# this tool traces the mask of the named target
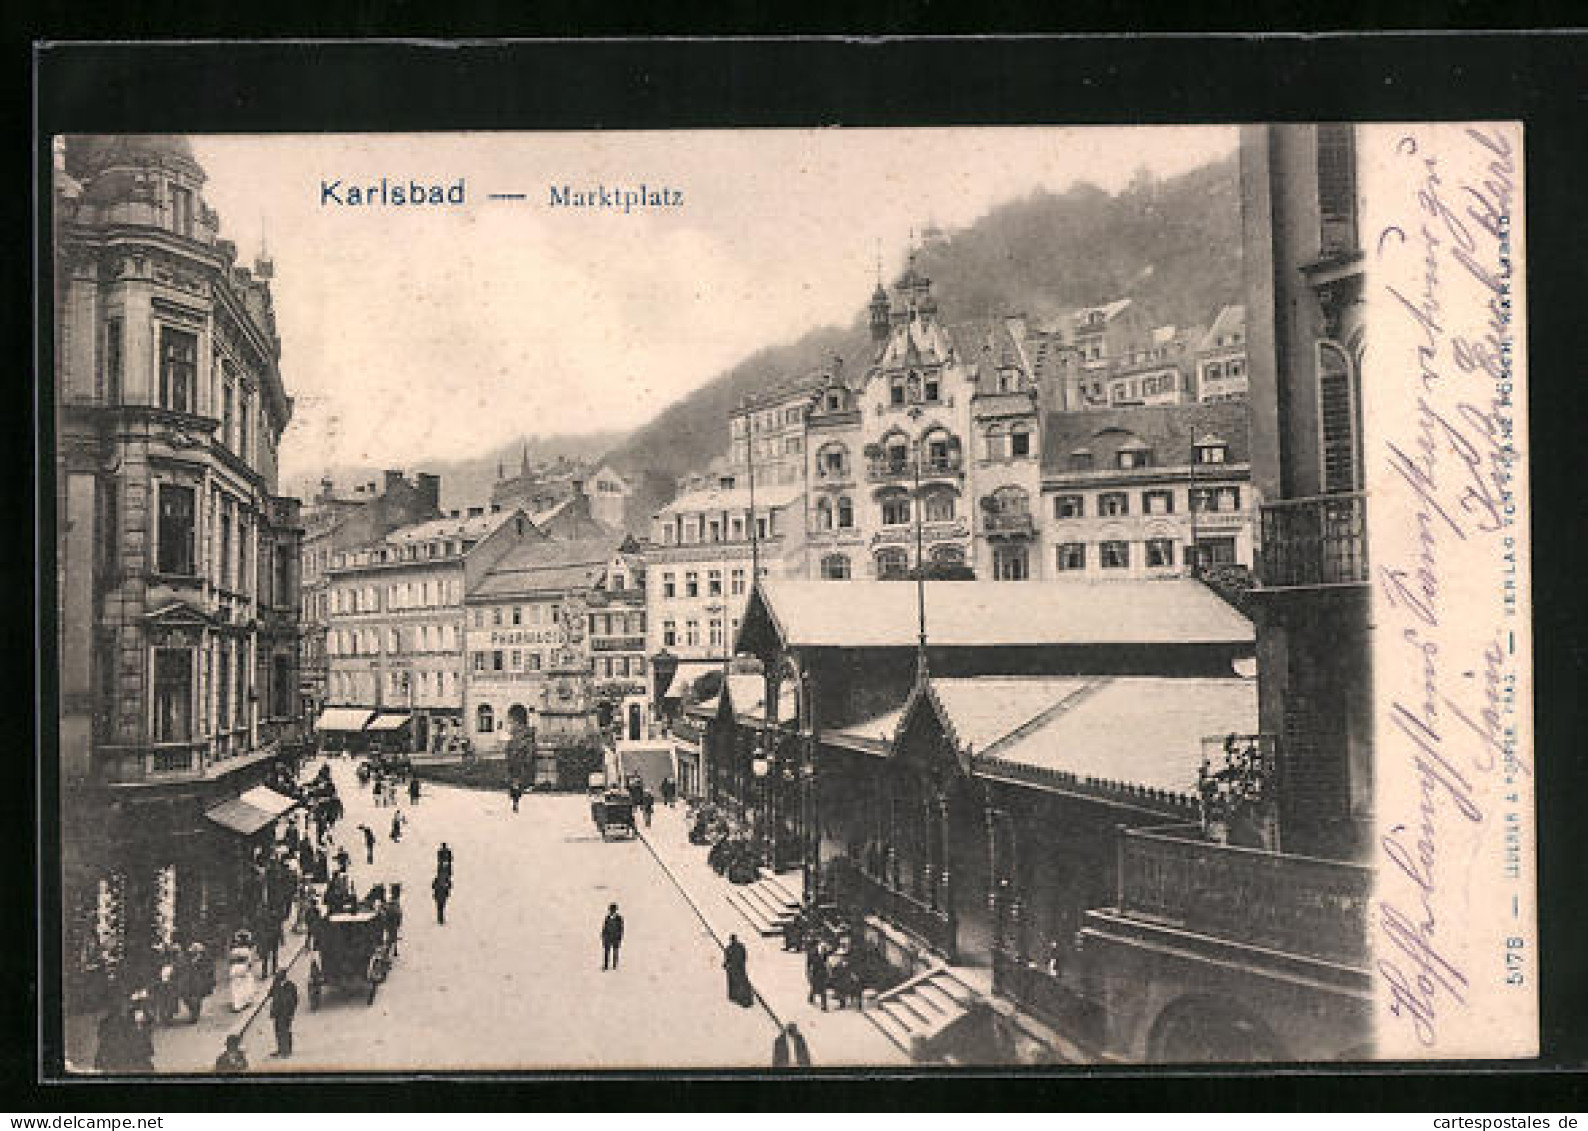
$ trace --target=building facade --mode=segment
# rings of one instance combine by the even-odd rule
[[[799,484],[755,485],[753,505],[751,488],[725,475],[714,487],[685,493],[656,514],[645,560],[647,652],[653,656],[664,651],[677,660],[673,681],[680,691],[706,671],[725,665],[758,567],[763,575],[804,576],[806,545],[803,506],[805,495]],[[657,698],[664,697],[671,688],[656,688]]]
[[[69,995],[85,988],[70,977],[145,964],[155,943],[214,934],[225,918],[232,879],[224,865],[241,846],[207,814],[265,777],[302,737],[297,665],[300,516],[297,501],[277,496],[277,452],[293,408],[281,375],[268,258],[244,268],[203,196],[206,175],[182,137],[68,137],[55,172],[55,336],[59,716]]]
[[[441,517],[439,506],[439,477],[420,473],[411,480],[400,471],[387,470],[378,491],[376,482],[359,484],[350,492],[337,494],[330,479],[322,479],[320,492],[303,508],[304,532],[300,562],[302,579],[300,681],[307,716],[313,719],[328,702],[328,674],[327,640],[330,612],[330,595],[327,578],[335,554],[376,543],[394,529]]]
[[[1251,482],[1248,411],[1244,402],[1053,414],[1047,418],[1041,492],[1041,575],[1058,580],[1086,577],[1165,577],[1182,575],[1198,567],[1252,566],[1256,504]]]

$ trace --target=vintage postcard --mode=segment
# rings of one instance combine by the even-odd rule
[[[67,1075],[850,1068],[1254,1064],[1533,1057],[1539,1052],[1528,527],[1523,130],[1506,122],[364,134],[68,134],[51,139],[51,306],[58,635],[58,793],[61,968],[40,972],[58,991]]]

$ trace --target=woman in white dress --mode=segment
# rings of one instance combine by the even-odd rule
[[[253,951],[251,935],[245,930],[236,932],[228,956],[230,989],[233,1012],[239,1012],[252,1004],[256,991],[253,969]]]

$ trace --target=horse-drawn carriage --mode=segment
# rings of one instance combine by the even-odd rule
[[[635,823],[634,802],[628,794],[620,790],[606,790],[592,796],[591,805],[592,818],[601,834],[603,840],[621,836],[637,837],[637,828]]]
[[[308,978],[309,1005],[311,1009],[319,1009],[326,990],[331,987],[364,991],[366,1004],[372,1003],[378,989],[390,972],[392,955],[388,934],[388,919],[383,906],[364,905],[355,910],[326,914],[317,923],[312,937],[313,951]]]

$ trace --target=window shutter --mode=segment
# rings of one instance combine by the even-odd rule
[[[1320,341],[1318,349],[1318,383],[1321,475],[1322,493],[1329,494],[1350,492],[1358,489],[1357,424],[1353,383],[1349,364],[1341,349],[1332,343]]]

